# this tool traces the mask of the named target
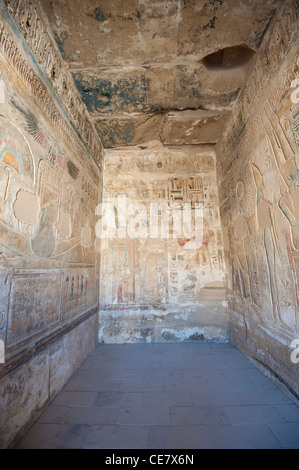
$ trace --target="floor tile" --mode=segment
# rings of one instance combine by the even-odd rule
[[[224,408],[225,412],[229,419],[231,424],[249,424],[253,423],[257,424],[278,423],[283,423],[284,419],[274,407],[270,405],[249,405],[245,406],[233,406]]]
[[[22,449],[76,449],[81,448],[86,437],[88,430],[86,426],[78,425],[77,424],[73,425],[47,424],[35,423],[30,429],[18,445],[17,448]]]
[[[184,371],[181,369],[169,369],[171,370],[163,369],[152,369],[150,370],[144,370],[143,373],[143,378],[146,380],[152,380],[156,379],[163,380],[161,379],[168,380],[180,380],[184,379]]]
[[[138,380],[144,379],[144,369],[129,369],[125,368],[127,369],[116,369],[118,370],[111,371],[111,376],[109,377],[113,380],[129,380],[133,379]]]
[[[210,433],[211,431],[213,448],[220,449],[275,449],[280,448],[279,442],[266,425],[260,424],[251,424],[249,425],[209,425]]]
[[[171,424],[178,425],[193,425],[216,424],[230,424],[230,421],[226,415],[224,408],[220,407],[171,407],[170,412]]]
[[[54,405],[77,406],[92,406],[94,402],[97,397],[97,393],[88,391],[61,391],[54,399],[51,404]]]
[[[208,392],[204,391],[200,392],[192,392],[192,396],[195,406],[230,406],[265,405],[273,405],[283,403],[291,403],[291,401],[281,390],[267,390],[263,391],[252,390],[248,391],[234,391],[228,392],[214,391]]]
[[[259,369],[250,367],[250,368],[246,367],[244,368],[224,369],[222,372],[223,376],[230,379],[247,378],[265,378],[265,377]]]
[[[116,419],[118,408],[108,407],[101,407],[94,406],[90,407],[70,407],[67,412],[65,416],[65,424],[85,424],[89,425],[102,424],[116,424]]]
[[[184,391],[188,392],[195,391],[193,392],[210,390],[210,387],[208,381],[198,379],[190,380],[184,379],[180,380],[166,379],[165,382],[165,391]]]
[[[148,444],[148,426],[124,426],[94,426],[90,427],[82,448],[87,449],[146,449]]]
[[[284,448],[288,448],[299,449],[299,422],[295,423],[269,424],[270,429],[279,441]]]
[[[190,392],[145,392],[143,398],[143,406],[164,406],[168,407],[173,406],[193,406],[193,401]]]
[[[120,386],[121,388],[122,381],[118,380],[112,380],[104,379],[100,376],[94,376],[81,381],[79,385],[77,387],[77,391],[88,392],[111,391],[120,391]]]
[[[37,420],[38,423],[57,424],[64,424],[65,422],[65,417],[69,408],[68,406],[61,406],[49,405]]]
[[[120,387],[120,391],[125,392],[151,392],[149,391],[158,392],[162,392],[165,390],[164,383],[162,380],[156,379],[152,379],[154,380],[123,380],[121,383]]]
[[[201,425],[195,426],[197,425],[191,426],[185,425],[179,426],[174,425],[172,426],[149,426],[148,446],[152,449],[208,449],[212,448],[212,440],[211,435],[207,426]]]
[[[160,406],[154,407],[136,406],[134,407],[123,407],[119,408],[117,416],[117,424],[138,425],[170,425],[170,413],[169,408]]]
[[[224,378],[223,370],[217,369],[203,369],[197,368],[199,369],[188,369],[183,371],[184,378],[188,380],[198,380],[196,379],[202,380],[215,379],[219,379]]]
[[[280,414],[284,419],[287,422],[299,422],[299,407],[295,404],[279,404],[281,405],[276,405],[275,408]]]
[[[141,392],[101,392],[98,393],[94,403],[95,406],[113,407],[128,406],[142,405],[143,399],[143,393]]]
[[[99,361],[94,359],[90,364],[89,362],[88,369],[91,370],[122,370],[127,368],[127,363],[128,362],[116,360],[118,359],[113,360],[105,361],[107,360]],[[139,369],[141,368],[143,367],[139,367]]]

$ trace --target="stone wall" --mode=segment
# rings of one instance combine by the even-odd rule
[[[97,343],[95,328],[98,303],[98,257],[95,233],[95,211],[101,190],[101,148],[94,144],[99,138],[91,135],[93,127],[89,122],[89,134],[84,133],[79,137],[82,126],[88,130],[87,115],[76,123],[76,90],[69,89],[62,102],[52,80],[53,70],[59,66],[59,56],[52,47],[41,17],[30,2],[6,2],[8,9],[1,2],[0,49],[0,264],[0,332],[1,348],[0,381],[0,445],[5,448],[27,427],[47,403],[60,389]],[[72,114],[68,108],[67,97],[73,105]],[[16,7],[15,18],[9,15]],[[39,49],[48,52],[38,56]],[[22,34],[26,37],[26,44],[22,38]]]
[[[115,224],[116,231],[101,240],[100,317],[100,342],[208,340],[227,341],[225,272],[215,166],[215,154],[211,148],[190,147],[168,148],[154,141],[144,146],[106,151],[104,165],[103,202],[115,208],[108,217],[111,230]],[[190,216],[197,228],[190,225],[190,233],[185,226],[184,209],[190,208]],[[202,218],[195,221],[195,207],[202,208]],[[100,224],[105,225],[105,217]]]
[[[257,361],[288,390],[298,397],[298,364],[291,360],[295,339],[299,338],[299,232],[299,177],[298,98],[299,69],[298,65],[298,1],[286,1],[275,17],[264,39],[255,66],[217,150],[221,213],[228,270],[228,303],[230,340],[238,347]]]

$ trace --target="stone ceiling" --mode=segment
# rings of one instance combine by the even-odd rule
[[[190,145],[215,144],[240,94],[264,35],[273,15],[281,0],[121,0],[41,0],[44,10],[49,19],[53,34],[66,65],[71,73],[105,148],[142,144],[158,138],[165,145]]]

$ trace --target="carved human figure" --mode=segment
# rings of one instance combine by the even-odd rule
[[[213,271],[211,259],[208,246],[211,241],[211,240],[215,235],[213,231],[212,230],[208,230],[205,234],[204,232],[202,243],[195,254],[192,257],[188,263],[186,267],[187,271],[197,266],[209,265],[211,270],[212,275],[213,275]],[[182,241],[178,240],[180,245],[183,246]]]
[[[271,213],[272,205],[265,197],[265,188],[262,175],[255,164],[251,163],[253,173],[257,191],[257,218],[258,228],[263,231],[263,241],[265,250],[268,269],[270,288],[272,303],[273,320],[284,325],[285,327],[289,328],[281,317],[280,310],[280,306],[276,275],[277,253],[277,247]]]
[[[283,194],[280,198],[278,202],[280,208],[289,221],[291,227],[293,243],[294,243],[294,248],[299,251],[299,170],[295,167],[291,172],[288,179],[285,180],[289,182],[289,187],[288,191]]]
[[[239,287],[240,292],[243,298],[249,298],[250,291],[247,273],[248,269],[246,255],[245,242],[244,240],[248,230],[245,205],[243,200],[244,199],[240,200],[238,205],[239,211],[234,222],[234,231],[233,235],[234,241],[234,261],[233,263],[234,285]],[[236,190],[238,199],[242,198],[243,194],[238,196],[238,184]]]
[[[294,281],[297,298],[297,304],[299,304],[299,288],[298,284],[299,278],[299,170],[295,167],[290,173],[288,178],[284,180],[288,182],[288,191],[284,191],[278,202],[278,204],[283,213],[286,217],[290,225],[291,241],[287,240],[289,245],[289,249],[291,261],[291,267],[293,271]]]

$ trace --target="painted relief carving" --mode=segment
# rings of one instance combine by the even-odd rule
[[[298,104],[294,106],[292,110],[292,129],[297,151],[299,151],[299,104]]]
[[[163,164],[160,170],[164,173],[176,173],[177,176],[181,172],[188,173],[197,172],[205,173],[207,174],[215,169],[215,157],[212,155],[197,154],[199,155],[188,155],[188,159],[185,159],[181,156],[174,155],[170,157],[165,157],[163,160]],[[133,163],[131,158],[125,155],[119,158],[118,161],[113,160],[105,162],[105,168],[110,171],[115,170],[120,170],[123,172],[131,171],[137,166],[139,171],[143,173],[150,172],[155,172],[159,169],[157,165],[162,162],[159,154],[153,152],[151,155],[136,156],[136,163]]]
[[[53,99],[50,97],[44,84],[31,68],[25,60],[22,53],[18,49],[13,40],[11,35],[5,28],[2,23],[0,26],[0,50],[19,76],[23,79],[24,86],[28,88],[36,100],[41,109],[47,117],[54,125],[57,131],[61,133],[62,138],[66,140],[72,149],[76,149],[77,156],[86,161],[86,164],[90,169],[92,166],[81,143],[78,139],[62,116],[58,111]],[[81,135],[84,135],[84,128],[88,129],[88,143],[91,148],[91,152],[95,161],[101,166],[100,158],[102,153],[101,143],[99,141],[97,133],[91,129],[92,123],[86,124],[86,115],[81,126]],[[85,108],[76,110],[76,114],[82,118]],[[61,99],[65,100],[66,93],[62,93]],[[50,55],[46,55],[47,61]]]
[[[7,354],[13,353],[26,346],[35,338],[40,338],[62,325],[66,321],[70,321],[97,305],[97,283],[94,225],[95,227],[95,210],[98,200],[98,176],[94,171],[94,166],[79,164],[64,142],[54,132],[47,122],[47,116],[30,108],[30,101],[19,95],[3,73],[2,78],[6,84],[5,102],[0,104],[0,243],[1,265],[8,274],[0,296],[3,311],[3,332]],[[78,267],[74,273],[73,264],[78,263]],[[19,270],[18,274],[11,272],[15,267]],[[75,154],[78,143],[72,148]],[[74,165],[70,172],[70,164]]]
[[[181,178],[175,177],[177,178],[172,178],[169,182],[169,198],[171,202],[183,204],[184,200],[185,192],[184,184],[184,180]]]
[[[189,177],[187,180],[187,195],[188,199],[192,206],[193,207],[195,207],[196,202],[197,204],[203,202],[204,198],[203,185],[203,181],[201,177]],[[207,204],[206,207],[208,207]]]
[[[65,168],[64,156],[58,147],[56,142],[49,136],[45,130],[42,125],[40,125],[37,119],[33,113],[21,103],[16,95],[11,98],[12,105],[20,112],[23,118],[25,128],[28,133],[33,136],[34,140],[40,145],[43,150],[43,154],[45,152],[47,161],[53,166],[57,168],[60,166],[63,168]]]
[[[39,167],[39,174],[38,193],[41,204],[41,209],[39,219],[37,225],[34,229],[32,234],[31,243],[32,249],[35,255],[39,257],[50,257],[54,251],[56,243],[56,233],[55,226],[58,221],[58,209],[60,198],[60,189],[61,183],[56,174],[45,162],[41,161]]]
[[[62,288],[62,273],[40,273],[38,274],[12,274],[7,277],[7,283],[10,283],[10,292],[8,309],[7,328],[7,346],[14,346],[18,343],[47,328],[52,326],[60,320],[60,304]]]
[[[16,2],[7,0],[5,3],[9,13],[20,29],[26,41],[46,75],[51,82],[54,89],[62,103],[64,104],[73,120],[79,129],[80,133],[88,145],[95,160],[100,163],[98,155],[101,155],[102,146],[97,133],[88,117],[87,112],[80,99],[71,79],[63,66],[62,60],[56,52],[51,40],[51,36],[48,32],[46,24],[43,17],[43,13],[40,6],[29,0],[21,2]],[[5,51],[11,54],[10,49],[17,55],[16,46],[6,38],[4,40],[5,31],[2,26],[2,34]],[[14,62],[19,65],[22,59],[15,57]],[[56,115],[56,125],[59,118]],[[25,67],[21,67],[22,73]],[[69,130],[65,129],[68,134]],[[48,102],[50,108],[50,102]]]
[[[249,240],[248,233],[249,235],[248,218],[247,209],[244,202],[245,194],[244,184],[241,179],[236,185],[235,190],[235,195],[238,202],[238,208],[234,223],[235,228],[231,236],[233,237],[235,247],[232,258],[233,268],[233,285],[235,290],[243,300],[251,297],[251,293],[249,277],[247,270],[248,270],[248,249],[247,245]]]
[[[169,150],[143,151],[142,157],[137,149],[123,153],[116,151],[110,151],[105,163],[104,200],[113,204],[120,195],[125,196],[128,203],[141,201],[146,208],[148,220],[142,220],[143,228],[148,229],[148,237],[132,239],[128,236],[122,240],[115,238],[102,240],[101,263],[101,284],[103,291],[103,305],[110,305],[164,305],[164,309],[171,304],[180,305],[181,302],[200,302],[203,290],[209,285],[224,289],[224,261],[220,220],[218,209],[218,200],[214,158],[213,154],[185,155],[182,151],[179,156]],[[198,245],[194,233],[177,233],[178,225],[183,219],[183,209],[186,205],[193,210],[196,204],[203,206],[203,238]],[[151,203],[159,204],[161,214],[157,236],[151,236],[155,231],[150,231],[152,213],[149,207]],[[159,238],[161,233],[165,212],[168,216],[169,237]],[[206,299],[210,299],[207,288]],[[160,169],[156,163],[161,162]]]
[[[11,252],[16,247],[16,253],[24,252],[27,256],[33,255],[48,258],[61,255],[81,243],[86,247],[91,246],[94,240],[92,229],[94,222],[94,215],[91,208],[96,206],[97,200],[97,189],[82,173],[78,180],[77,189],[84,203],[79,214],[78,199],[76,205],[76,192],[73,186],[64,179],[71,179],[64,167],[60,165],[58,157],[62,153],[55,143],[50,144],[51,139],[47,135],[45,131],[41,131],[36,119],[32,120],[27,112],[25,123],[27,130],[30,129],[33,137],[42,148],[46,159],[49,164],[42,160],[39,164],[37,174],[37,185],[35,189],[34,178],[35,171],[31,151],[25,139],[15,125],[6,119],[0,118],[0,170],[3,176],[1,180],[1,219],[6,226],[7,237],[11,236],[9,230],[14,229],[15,245],[7,242],[7,248]],[[63,172],[63,179],[58,175],[59,167]],[[24,109],[19,104],[18,108],[24,116]],[[30,236],[30,250],[26,237]],[[23,190],[23,179],[28,180]],[[48,158],[50,154],[56,158]],[[12,103],[15,107],[16,100]]]
[[[291,268],[293,275],[294,284],[296,289],[297,305],[299,305],[299,231],[299,170],[296,161],[299,154],[298,139],[298,106],[290,112],[292,119],[287,121],[292,125],[293,135],[294,152],[283,167],[280,169],[280,173],[285,184],[282,185],[281,196],[278,201],[278,205],[288,222],[289,226],[289,233],[286,234],[288,253]]]
[[[0,221],[2,238],[2,243],[6,248],[6,254],[13,252],[21,254],[22,250],[26,256],[30,254],[29,242],[26,236],[30,230],[30,226],[35,222],[38,210],[38,202],[32,190],[32,186],[34,183],[34,163],[30,148],[26,140],[16,126],[3,116],[0,120],[0,169],[1,177],[0,188],[0,209],[1,217]],[[23,194],[32,204],[32,208],[26,208],[26,214],[22,209],[22,204],[19,199]],[[11,237],[13,242],[8,242]],[[23,185],[24,189],[20,189]]]
[[[276,267],[278,252],[277,242],[275,236],[275,229],[273,226],[271,212],[271,203],[266,199],[265,188],[262,175],[256,165],[252,164],[252,168],[257,191],[257,219],[258,229],[262,231],[263,235],[263,242],[266,254],[266,258],[267,262],[273,310],[273,318],[275,322],[283,323],[280,312],[280,304],[277,283],[277,267]]]
[[[15,125],[2,117],[0,119],[0,147],[1,163],[14,169],[21,175],[34,182],[34,164],[30,149],[25,139]]]
[[[298,306],[298,191],[298,106],[290,101],[290,84],[298,72],[298,64],[295,47],[289,49],[288,67],[282,61],[282,68],[271,85],[271,92],[263,93],[262,82],[265,78],[262,65],[258,61],[253,72],[246,85],[245,99],[235,113],[224,140],[222,150],[225,156],[219,165],[222,181],[221,193],[223,201],[222,216],[226,223],[230,243],[226,255],[232,260],[231,283],[233,289],[234,309],[238,311],[238,305],[247,306],[242,315],[248,322],[247,311],[256,316],[265,327],[273,322],[285,331],[289,333],[299,321],[296,317],[296,305]],[[292,21],[282,17],[283,27],[274,33],[280,38],[284,35],[290,38],[290,31],[285,30],[285,21]],[[279,51],[272,51],[277,60],[283,57],[281,47]],[[275,61],[272,55],[268,53],[269,71]],[[251,107],[260,99],[260,106],[255,108]],[[240,131],[240,124],[246,120],[246,125]],[[235,184],[235,196],[232,191],[232,184]],[[227,219],[231,213],[231,221]],[[233,223],[234,231],[230,228]],[[253,137],[256,145],[252,143]]]

